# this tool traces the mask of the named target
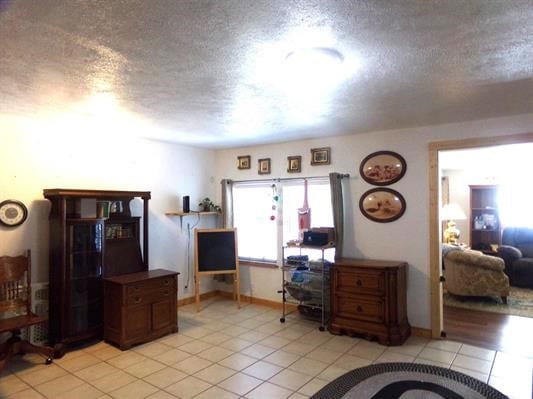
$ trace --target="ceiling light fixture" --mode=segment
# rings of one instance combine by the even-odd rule
[[[311,89],[316,90],[321,87],[325,90],[330,90],[343,80],[344,73],[342,64],[344,60],[343,55],[335,49],[326,47],[310,47],[308,48],[301,48],[294,50],[288,54],[285,59],[286,65],[286,72],[287,84],[291,86],[296,87],[298,91]]]
[[[344,60],[343,55],[336,49],[324,47],[311,47],[309,48],[302,48],[291,51],[285,58],[286,62],[290,65],[299,68],[328,69],[338,67]]]

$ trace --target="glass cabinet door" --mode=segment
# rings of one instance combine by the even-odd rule
[[[92,220],[79,220],[73,221],[68,224],[67,268],[66,273],[67,293],[69,306],[67,310],[67,326],[69,335],[80,334],[102,326],[102,288],[103,236],[104,228],[103,221],[98,219]]]

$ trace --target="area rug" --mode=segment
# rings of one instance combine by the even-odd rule
[[[458,296],[447,293],[443,294],[443,302],[445,306],[456,307],[482,311],[499,313],[527,317],[533,317],[533,289],[511,287],[507,305],[503,303],[500,297],[470,297]]]
[[[407,363],[381,363],[355,369],[339,377],[318,391],[311,399],[392,399],[396,398],[407,399],[440,399],[444,398],[455,399],[504,399],[509,398],[487,384],[461,373],[452,370],[430,365]]]

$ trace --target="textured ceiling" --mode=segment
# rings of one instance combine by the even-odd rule
[[[124,133],[214,148],[472,120],[533,112],[533,6],[531,1],[442,0],[398,1],[343,1],[333,0],[299,1],[276,0],[260,1],[236,0],[200,1],[161,0],[0,0],[0,117],[13,116],[43,121],[74,120],[85,126],[113,128]],[[318,72],[305,80],[287,74],[285,56],[296,48],[333,47],[345,56],[341,71],[330,74],[324,82]]]

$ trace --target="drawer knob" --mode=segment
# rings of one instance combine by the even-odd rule
[[[167,278],[165,281],[164,279],[164,285],[167,286],[171,283],[170,282]]]
[[[165,290],[163,294],[165,296],[169,296],[169,291],[167,290]]]
[[[360,287],[362,286],[362,282],[359,278],[356,282],[356,284],[359,288]]]
[[[134,303],[138,304],[139,303],[141,302],[141,297],[135,297],[134,299]]]
[[[133,288],[135,291],[139,291],[139,286],[133,286]]]
[[[360,306],[357,306],[356,310],[358,311],[356,312],[362,312],[363,310],[364,309]]]

